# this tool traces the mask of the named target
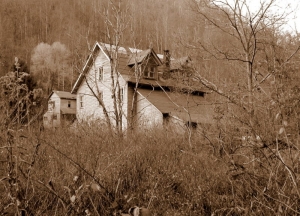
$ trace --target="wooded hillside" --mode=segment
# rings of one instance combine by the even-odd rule
[[[14,56],[18,56],[23,59],[30,66],[32,51],[40,43],[44,43],[51,44],[55,42],[59,42],[65,45],[71,52],[72,65],[74,66],[74,71],[79,69],[82,62],[86,58],[88,51],[88,44],[92,45],[96,40],[108,42],[105,37],[104,12],[110,9],[110,4],[108,0],[89,0],[85,1],[75,0],[69,0],[63,1],[53,0],[49,1],[43,0],[30,0],[26,1],[20,0],[13,1],[5,0],[1,0],[0,4],[0,46],[1,54],[0,58],[1,66],[1,75],[7,73],[13,61]],[[156,0],[152,1],[142,1],[135,0],[131,1],[122,1],[124,11],[129,15],[127,20],[129,24],[123,37],[124,45],[131,46],[135,45],[142,49],[152,46],[159,53],[167,48],[173,51],[174,53],[179,52],[175,41],[176,33],[184,31],[188,28],[191,36],[195,34],[195,29],[191,21],[191,12],[185,0],[167,1]]]
[[[216,25],[209,21],[209,17],[201,16],[196,6],[197,1],[191,0],[155,0],[151,1],[127,0],[120,1],[102,0],[88,0],[84,1],[76,0],[67,0],[63,1],[53,0],[49,1],[43,0],[17,0],[13,1],[1,0],[0,5],[0,75],[4,75],[10,70],[14,57],[17,56],[26,62],[30,69],[33,64],[33,56],[35,48],[42,43],[51,46],[54,42],[58,42],[63,46],[60,50],[66,50],[62,54],[65,58],[66,65],[61,68],[50,69],[63,74],[57,82],[55,88],[69,90],[76,79],[89,52],[90,47],[97,41],[111,43],[107,37],[107,16],[113,16],[112,3],[121,8],[122,14],[126,27],[122,33],[121,41],[122,45],[144,49],[151,47],[158,53],[163,53],[163,49],[169,49],[173,58],[190,55],[195,63],[201,68],[202,75],[219,83],[238,83],[239,76],[229,63],[225,60],[224,56],[216,56],[202,45],[209,43],[213,44],[210,48],[216,46],[225,47],[229,53],[236,48],[237,42]],[[260,34],[264,37],[264,44],[282,42],[287,39],[287,43],[296,47],[297,36],[291,36],[286,33],[280,32],[270,25]],[[210,1],[203,1],[201,8],[205,9],[214,20],[220,21],[227,26],[229,22],[221,11],[206,8],[204,3]],[[261,61],[264,62],[264,56],[260,55]],[[53,62],[55,64],[64,64],[61,62]],[[279,22],[284,23],[284,18]],[[49,51],[49,47],[43,47]],[[55,57],[57,51],[53,51]]]

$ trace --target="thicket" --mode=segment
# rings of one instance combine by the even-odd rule
[[[143,206],[151,210],[154,215],[275,215],[299,215],[299,149],[298,145],[299,99],[299,88],[290,86],[273,95],[275,101],[271,107],[263,107],[259,99],[254,101],[260,105],[255,114],[255,130],[258,137],[248,134],[249,128],[246,121],[249,117],[246,113],[229,103],[224,103],[215,107],[214,121],[209,125],[198,125],[198,129],[192,130],[192,136],[188,139],[189,134],[177,134],[167,130],[151,130],[122,137],[113,134],[98,124],[79,124],[70,128],[58,128],[54,130],[41,130],[37,127],[26,127],[7,116],[2,114],[1,119],[15,124],[1,124],[0,136],[1,140],[0,151],[0,211],[2,215],[112,215],[118,212],[127,212],[130,207]],[[243,114],[243,119],[237,118]]]
[[[12,67],[12,71],[8,72],[5,76],[0,77],[0,110],[1,119],[0,121],[2,125],[8,128],[12,128],[19,127],[23,125],[27,125],[29,127],[31,123],[35,121],[44,110],[42,105],[43,93],[42,89],[38,88],[34,79],[31,75],[25,63],[21,60],[16,57],[15,62]]]
[[[149,131],[144,134],[137,134],[123,138],[113,136],[101,126],[84,124],[71,129],[65,128],[60,128],[54,131],[20,130],[1,130],[0,174],[1,178],[0,209],[1,215],[11,215],[15,214],[30,215],[111,215],[115,212],[127,212],[130,207],[137,206],[149,208],[154,215],[256,215],[260,214],[269,215],[299,215],[298,170],[297,148],[282,147],[283,142],[274,143],[267,147],[253,149],[248,142],[237,137],[242,134],[235,133],[235,139],[220,132],[219,145],[215,141],[209,142],[203,138],[201,131],[195,132],[192,141],[192,147],[188,144],[185,136],[164,131]],[[227,133],[234,129],[229,126]]]

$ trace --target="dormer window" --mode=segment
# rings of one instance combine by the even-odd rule
[[[145,78],[149,78],[154,79],[155,77],[156,67],[154,66],[148,66],[145,70],[144,72],[144,76]]]

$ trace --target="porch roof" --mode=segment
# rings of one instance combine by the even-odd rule
[[[171,116],[176,117],[186,122],[190,121],[200,123],[212,123],[213,109],[212,105],[208,103],[203,96],[191,95],[179,93],[175,93],[156,90],[142,89],[138,89],[138,92],[142,95],[159,110],[162,114],[168,114]]]
[[[60,110],[62,115],[63,114],[76,114],[76,109],[72,108],[74,109],[70,108],[61,108]]]

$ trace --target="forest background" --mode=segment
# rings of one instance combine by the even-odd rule
[[[32,0],[26,1],[18,0],[14,1],[2,0],[0,10],[0,75],[4,75],[11,70],[15,55],[24,61],[40,86],[44,88],[46,95],[53,89],[70,91],[82,68],[93,44],[97,41],[111,43],[107,37],[106,14],[110,9],[110,4],[117,1],[102,0],[72,1],[40,1]],[[201,17],[193,5],[194,1],[180,0],[173,1],[169,0],[163,1],[156,0],[152,2],[134,0],[130,1],[123,0],[121,6],[127,14],[125,22],[127,26],[122,35],[120,44],[141,49],[153,48],[158,53],[163,53],[164,48],[170,50],[172,57],[176,58],[189,55],[196,64],[204,77],[218,83],[238,83],[239,79],[234,72],[228,73],[228,68],[224,67],[224,63],[207,53],[201,46],[201,42],[211,40],[216,44],[223,44],[230,47],[232,42],[219,30],[209,22],[207,18]],[[277,37],[289,37],[296,41],[298,37],[295,31],[285,32],[287,24],[292,25],[287,18],[280,21],[281,28],[276,28],[272,34],[277,34]],[[292,9],[287,9],[280,4],[271,10],[281,9],[279,13],[291,15]],[[221,14],[212,10],[212,16],[220,20],[224,18]],[[251,4],[251,8],[258,9],[260,5],[257,1],[257,8]],[[209,65],[209,71],[200,67]],[[53,80],[52,86],[45,81]]]
[[[65,86],[56,82],[55,88],[62,90],[70,90],[81,70],[83,64],[90,51],[91,46],[97,41],[103,42],[107,42],[104,12],[109,8],[110,1],[105,0],[101,1],[95,0],[81,1],[77,0],[73,1],[37,1],[33,0],[25,1],[20,0],[14,1],[10,1],[2,0],[0,10],[0,48],[1,52],[0,61],[0,74],[4,75],[10,70],[16,56],[23,60],[31,70],[35,71],[34,66],[36,62],[40,68],[39,75],[37,79],[41,78],[41,68],[50,67],[54,67],[44,62],[40,62],[35,58],[42,58],[49,54],[51,45],[56,42],[57,50],[56,48],[57,63],[61,64],[64,63],[64,68],[56,68],[61,72],[57,76],[62,76],[67,79]],[[203,35],[204,25],[195,25],[193,21],[194,17],[185,0],[168,1],[133,1],[122,1],[122,3],[128,10],[128,17],[126,21],[129,25],[123,34],[121,44],[124,46],[135,46],[140,49],[146,49],[152,46],[157,53],[163,53],[163,49],[169,49],[174,57],[187,55],[189,52],[180,47],[176,39],[179,33],[186,32],[188,37],[192,39],[193,37]],[[35,48],[42,50],[37,56],[33,56]]]

